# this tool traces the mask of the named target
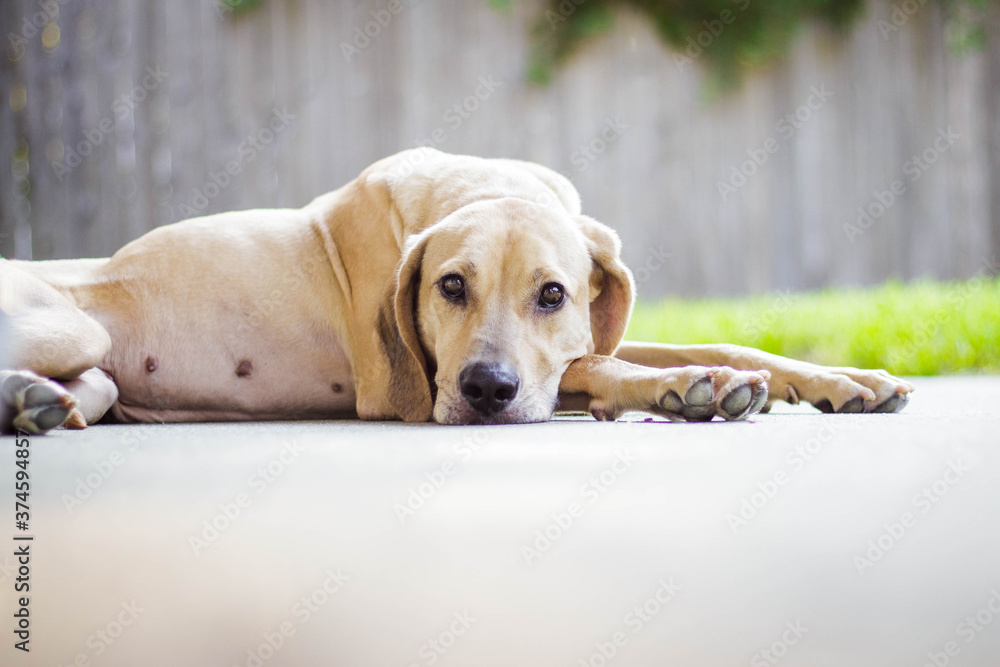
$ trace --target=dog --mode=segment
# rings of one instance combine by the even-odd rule
[[[778,400],[805,401],[826,412],[897,412],[905,406],[913,386],[880,370],[825,367],[734,345],[676,345],[622,342],[634,301],[634,279],[620,257],[620,240],[610,228],[582,214],[579,195],[567,178],[534,163],[453,155],[421,147],[373,163],[355,180],[299,209],[253,210],[205,216],[157,228],[104,259],[37,261],[0,260],[0,308],[9,315],[12,364],[0,376],[1,428],[39,434],[60,426],[81,428],[105,418],[119,422],[160,422],[352,418],[450,424],[544,422],[557,411],[584,411],[603,421],[637,409],[680,421],[743,420]]]

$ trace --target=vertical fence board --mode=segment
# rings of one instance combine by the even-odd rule
[[[31,231],[28,224],[29,204],[23,192],[26,179],[26,162],[17,158],[22,137],[26,107],[14,99],[15,86],[24,86],[23,65],[24,61],[23,40],[15,40],[15,43],[5,42],[0,52],[0,90],[3,94],[0,104],[0,171],[0,243],[0,256],[25,258],[29,256],[18,238]],[[21,3],[0,3],[0,24],[18,29],[23,15]]]

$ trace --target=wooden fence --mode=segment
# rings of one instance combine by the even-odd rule
[[[893,5],[877,0],[846,40],[817,27],[802,32],[787,59],[749,77],[741,88],[709,101],[699,62],[679,63],[638,17],[624,13],[613,30],[574,58],[545,89],[526,84],[527,29],[538,3],[520,3],[507,15],[481,1],[269,0],[243,15],[220,11],[212,0],[13,0],[0,4],[5,56],[0,59],[0,254],[25,258],[104,256],[155,226],[206,213],[261,206],[298,206],[346,181],[377,158],[420,143],[448,151],[534,160],[561,170],[579,186],[587,212],[619,229],[643,296],[732,294],[875,283],[891,278],[960,278],[989,269],[1000,250],[1000,16],[993,8],[987,48],[959,56],[948,49],[940,4],[911,0],[893,24]]]

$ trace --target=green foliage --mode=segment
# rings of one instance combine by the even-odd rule
[[[947,10],[946,36],[950,48],[957,54],[962,54],[972,50],[981,50],[985,48],[987,39],[986,30],[986,18],[987,7],[997,0],[943,0]]]
[[[906,285],[894,281],[878,288],[758,296],[745,299],[686,301],[672,298],[658,303],[641,303],[637,306],[626,337],[635,340],[684,344],[707,343],[736,343],[827,365],[883,368],[897,375],[931,375],[960,372],[1000,372],[1000,276],[948,283],[922,282]]]
[[[222,11],[227,12],[232,12],[237,14],[251,11],[264,2],[264,0],[217,0]]]
[[[612,26],[614,11],[628,6],[648,19],[659,35],[673,50],[679,66],[693,66],[694,62],[704,59],[715,78],[724,83],[735,81],[744,68],[766,62],[784,53],[801,24],[807,20],[818,19],[838,29],[845,29],[860,14],[864,4],[861,0],[550,0],[533,29],[534,45],[529,75],[537,83],[546,83],[555,68],[589,37]]]
[[[817,21],[845,34],[866,9],[864,0],[548,0],[532,29],[533,47],[528,76],[534,83],[548,83],[556,68],[592,36],[610,28],[618,10],[629,9],[646,18],[673,53],[671,57],[682,68],[705,64],[710,89],[725,89],[735,83],[746,69],[766,63],[784,55],[799,29],[806,23]],[[946,7],[949,42],[959,51],[980,47],[985,41],[983,17],[987,7],[997,0],[938,0]],[[494,7],[508,8],[514,0],[489,0]],[[912,0],[920,11],[925,0]]]

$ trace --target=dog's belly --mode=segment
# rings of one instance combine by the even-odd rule
[[[190,421],[330,418],[355,415],[356,400],[350,355],[336,328],[343,305],[335,280],[298,220],[260,222],[239,216],[232,225],[219,216],[158,229],[116,253],[91,279],[69,290],[77,305],[104,326],[111,338],[111,349],[100,367],[114,379],[120,397],[111,410],[120,419],[128,421]]]
[[[104,324],[112,335],[112,350],[101,367],[114,378],[120,396],[112,409],[116,417],[125,421],[191,421],[330,418],[354,416],[356,399],[353,379],[346,351],[332,336],[324,340],[313,332],[306,332],[295,341],[283,336],[269,337],[271,327],[265,326],[242,339],[218,333],[235,331],[236,322],[217,321],[210,327],[187,321],[186,326],[165,331],[154,324],[145,328],[142,336],[122,335],[125,328],[105,319]]]

